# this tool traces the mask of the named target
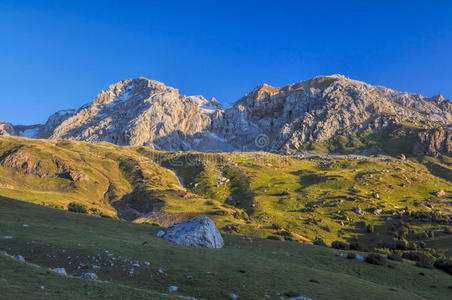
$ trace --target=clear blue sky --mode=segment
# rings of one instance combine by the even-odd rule
[[[377,85],[382,85],[398,90],[419,93],[429,96],[440,93],[452,99],[452,1],[244,1],[111,1],[82,0],[40,1],[1,0],[0,6],[0,119],[17,124],[31,124],[45,121],[50,114],[60,109],[75,108],[91,101],[99,91],[120,80],[142,76],[160,81],[177,88],[184,94],[201,94],[207,97],[215,96],[220,102],[233,102],[261,83],[280,86],[310,78],[316,75],[341,74]]]

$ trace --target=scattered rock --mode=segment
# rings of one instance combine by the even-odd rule
[[[81,275],[80,278],[83,279],[97,280],[98,278],[96,274],[94,273],[85,273]]]
[[[148,266],[150,265],[150,262],[146,261],[143,263]]]
[[[437,197],[443,197],[447,194],[443,191],[445,190],[440,190],[436,191],[432,191],[431,194]]]
[[[14,256],[14,258],[20,261],[25,262],[25,260],[23,256],[21,255],[18,255]]]
[[[201,248],[222,248],[224,244],[223,238],[212,220],[207,217],[198,217],[200,218],[190,219],[184,222],[171,225],[168,229],[164,238],[169,241],[182,245]]]
[[[163,237],[165,234],[165,232],[163,231],[158,231],[156,235],[158,237]]]
[[[11,239],[14,237],[10,236],[6,236],[8,235],[4,236],[3,235],[3,239]]]
[[[365,258],[364,257],[360,255],[356,255],[356,257],[355,258],[360,261],[361,261],[361,262],[365,260]]]
[[[49,270],[63,275],[67,275],[65,268],[54,268]]]
[[[170,286],[169,288],[169,292],[176,292],[178,289],[178,287],[176,286]]]
[[[132,266],[135,267],[139,267],[141,266],[137,263],[133,263]]]
[[[234,300],[238,299],[238,296],[232,293],[231,293],[228,295],[229,299]]]
[[[375,215],[379,215],[384,211],[381,209],[374,209],[372,213]]]
[[[27,224],[23,224],[23,227],[29,227],[29,225]]]
[[[359,208],[355,208],[354,211],[356,213],[359,215],[364,215],[365,213],[362,209],[358,207]]]

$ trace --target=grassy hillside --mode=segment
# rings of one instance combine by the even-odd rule
[[[227,299],[228,293],[235,293],[241,299],[261,299],[267,295],[272,299],[279,299],[279,295],[295,295],[321,299],[450,299],[450,275],[438,270],[420,269],[408,261],[392,261],[386,266],[370,264],[341,256],[344,251],[318,246],[231,235],[225,235],[225,247],[221,249],[197,249],[176,245],[155,237],[158,227],[147,224],[139,224],[67,212],[0,197],[0,250],[12,255],[22,255],[27,263],[19,262],[0,253],[0,293],[4,299],[108,299],[112,297],[124,299],[186,299],[191,296],[200,299]],[[99,277],[99,281],[82,280],[77,277],[84,272],[95,272]],[[55,267],[65,267],[69,274],[65,277],[47,270]],[[178,286],[178,291],[164,297],[171,285]]]
[[[165,225],[198,215],[210,215],[223,232],[257,237],[331,245],[336,240],[345,242],[356,249],[387,253],[420,252],[434,259],[444,256],[451,256],[452,232],[451,216],[452,212],[452,159],[448,157],[400,160],[390,156],[359,156],[353,155],[302,157],[291,157],[262,153],[235,153],[213,154],[183,152],[177,153],[155,151],[145,147],[121,147],[106,143],[94,144],[70,141],[31,140],[20,138],[0,138],[0,196],[67,210],[70,203],[82,204],[90,214],[141,222],[156,222]],[[445,195],[434,196],[432,192],[444,189]]]

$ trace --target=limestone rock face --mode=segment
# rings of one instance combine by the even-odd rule
[[[452,120],[452,103],[440,97],[427,98],[420,95],[397,92],[383,87],[378,87],[346,78],[340,75],[321,76],[280,88],[276,88],[265,85],[260,86],[241,99],[230,109],[225,111],[220,122],[214,122],[214,129],[217,135],[228,140],[235,147],[256,150],[287,153],[296,152],[305,142],[326,140],[337,134],[348,134],[355,133],[360,130],[378,131],[392,124],[399,124],[403,122],[417,123],[422,120],[425,124],[450,124]]]
[[[425,131],[418,133],[418,140],[414,146],[413,153],[418,156],[425,155],[433,156],[435,157],[441,154],[452,156],[452,128],[444,128],[440,127],[440,128],[433,129]]]
[[[96,97],[93,102],[73,111],[59,112],[50,117],[46,124],[17,130],[21,126],[12,126],[0,125],[0,134],[19,135],[36,138],[69,139],[93,142],[105,141],[121,145],[142,145],[161,150],[178,151],[194,150],[207,152],[238,151],[267,151],[287,154],[297,152],[308,142],[326,140],[338,134],[348,135],[363,130],[370,132],[377,132],[392,125],[404,123],[421,124],[427,129],[440,126],[445,127],[452,123],[452,103],[439,96],[428,98],[415,94],[403,93],[379,86],[374,86],[339,75],[319,76],[312,79],[278,88],[264,84],[257,87],[239,100],[230,108],[223,110],[215,98],[208,100],[201,96],[190,96],[180,95],[178,90],[159,82],[143,78],[124,80],[112,85]]]
[[[14,129],[13,125],[7,122],[0,122],[0,135],[7,136],[14,136],[18,135],[16,130]]]
[[[222,237],[215,224],[209,217],[198,217],[200,218],[190,219],[184,222],[171,225],[168,229],[164,237],[167,240],[179,244],[192,247],[203,248],[221,248],[225,245]]]
[[[188,150],[195,148],[202,150],[202,146],[196,147],[203,140],[211,139],[208,130],[211,120],[210,116],[215,110],[218,104],[214,98],[210,102],[201,96],[188,96],[180,95],[177,89],[166,86],[162,83],[142,78],[130,80],[125,80],[110,86],[107,90],[100,93],[91,104],[83,107],[59,124],[50,136],[50,139],[71,139],[92,142],[105,141],[121,145],[143,145],[158,149],[169,150]]]

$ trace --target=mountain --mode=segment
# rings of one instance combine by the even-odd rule
[[[408,127],[408,134],[416,137],[417,144],[422,143],[422,133],[433,128],[442,128],[449,133],[452,120],[452,103],[441,96],[428,98],[417,94],[402,93],[384,87],[374,86],[339,75],[323,76],[278,88],[262,84],[237,101],[231,108],[223,109],[215,98],[208,100],[201,96],[187,96],[179,94],[178,90],[159,82],[143,78],[124,80],[112,85],[96,97],[93,102],[78,109],[58,112],[51,116],[45,124],[32,126],[13,126],[7,122],[0,125],[0,134],[57,140],[68,139],[92,142],[105,141],[120,145],[142,145],[161,150],[182,151],[192,150],[206,152],[252,151],[258,150],[286,154],[299,152],[315,148],[317,143],[330,143],[327,151],[363,150],[369,145],[368,138],[387,129],[390,133]],[[413,152],[419,154],[425,148],[418,145]],[[433,151],[442,153],[444,147]]]

